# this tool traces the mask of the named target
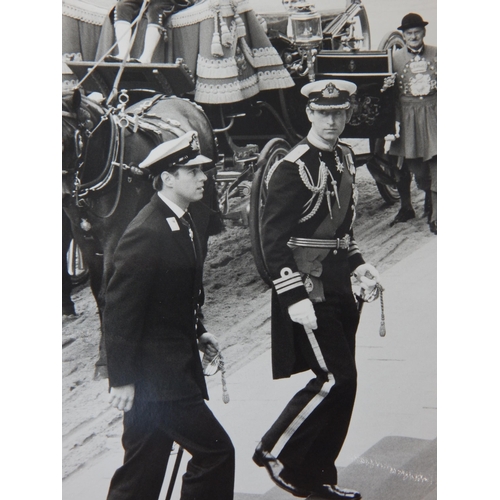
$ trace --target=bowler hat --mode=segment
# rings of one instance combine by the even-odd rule
[[[197,132],[192,130],[177,138],[163,143],[153,149],[145,159],[139,164],[139,168],[148,170],[154,177],[164,171],[169,171],[184,166],[200,165],[213,162],[210,158],[200,154],[200,149]]]
[[[332,80],[320,80],[309,83],[302,87],[301,94],[309,98],[308,105],[311,110],[323,110],[346,109],[350,108],[350,96],[356,92],[357,87],[354,83],[344,80]]]
[[[429,23],[423,19],[419,14],[413,13],[409,13],[402,18],[401,25],[396,29],[403,31],[411,28],[420,27],[424,27]]]

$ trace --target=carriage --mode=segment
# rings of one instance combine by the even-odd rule
[[[209,16],[214,4],[221,6],[223,16],[224,0],[203,0],[171,17],[167,26],[169,43],[158,48],[151,64],[120,64],[102,62],[113,46],[112,22],[107,12],[113,1],[100,0],[101,11],[93,1],[93,10],[85,14],[79,1],[63,0],[63,12],[67,17],[66,33],[70,35],[65,59],[70,77],[65,80],[65,87],[80,86],[88,93],[97,91],[105,97],[109,115],[120,116],[129,126],[130,120],[129,107],[144,98],[148,103],[158,95],[181,96],[202,107],[210,122],[216,141],[214,178],[218,194],[218,205],[223,218],[249,225],[255,261],[261,276],[268,282],[260,249],[260,215],[265,199],[264,179],[270,167],[306,135],[308,122],[305,116],[305,99],[300,93],[300,88],[309,81],[327,78],[344,78],[358,84],[353,117],[343,135],[361,146],[355,149],[357,166],[366,164],[384,200],[391,205],[399,199],[396,187],[397,170],[391,157],[383,154],[383,137],[394,130],[394,88],[384,86],[385,79],[392,74],[392,51],[404,46],[399,32],[390,32],[383,38],[377,50],[372,50],[368,17],[361,0],[316,0],[316,9],[305,0],[227,0],[225,5],[232,6],[227,25],[231,28],[231,22],[244,20],[244,29],[252,30],[249,17],[253,13],[267,35],[267,43],[279,57],[283,67],[293,80],[291,84],[245,88],[235,97],[224,90],[218,75],[211,80],[200,66],[199,53],[214,33]],[[131,56],[138,52],[145,27],[145,19],[137,22],[136,44],[131,48]],[[237,85],[249,74],[247,68],[237,67],[240,74],[229,81]],[[211,81],[218,92],[201,92],[197,79],[207,88]],[[263,51],[269,55],[268,48],[264,42],[253,53]],[[149,110],[143,107],[134,116],[145,116]],[[241,39],[257,38],[254,31]],[[75,42],[75,32],[83,34]],[[210,63],[220,63],[215,56]]]
[[[264,179],[272,166],[308,133],[304,98],[300,92],[301,86],[315,79],[344,78],[357,84],[353,117],[343,135],[362,147],[355,150],[357,166],[366,164],[385,200],[394,204],[398,198],[396,187],[397,169],[390,157],[383,154],[383,139],[394,127],[393,88],[385,84],[392,73],[391,53],[404,45],[398,32],[387,33],[377,50],[371,50],[368,18],[361,0],[316,0],[316,10],[306,0],[202,0],[170,17],[166,29],[169,42],[158,47],[151,64],[105,62],[105,56],[113,51],[113,25],[107,9],[115,2],[103,0],[106,8],[98,8],[92,0],[93,10],[85,11],[81,0],[63,0],[63,35],[67,35],[63,107],[63,188],[66,194],[64,211],[71,220],[74,239],[81,251],[71,251],[89,270],[92,290],[101,311],[105,287],[112,269],[111,260],[118,240],[128,224],[153,193],[151,184],[138,165],[156,145],[188,129],[198,130],[202,154],[214,158],[214,167],[208,181],[204,200],[212,215],[204,221],[201,231],[205,239],[221,230],[221,219],[249,225],[255,264],[262,279],[269,284],[260,241],[261,212],[266,200]],[[131,49],[132,57],[140,51],[146,21],[138,16],[135,42]],[[83,88],[87,96],[69,92],[74,87]],[[101,355],[96,367],[106,364]]]

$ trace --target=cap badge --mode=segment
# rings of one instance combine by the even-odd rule
[[[200,146],[197,134],[193,134],[190,144],[191,150],[195,152],[199,152],[200,150]]]
[[[330,82],[326,86],[322,93],[322,97],[327,98],[337,98],[340,94],[339,90],[334,84]]]

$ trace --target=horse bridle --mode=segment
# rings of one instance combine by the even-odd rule
[[[82,156],[84,147],[84,143],[81,131],[79,127],[82,124],[76,125],[68,120],[63,120],[68,127],[73,130],[73,135],[74,145],[76,156],[74,161],[75,165],[71,168],[63,169],[62,172],[63,175],[67,175],[77,170],[78,170],[79,166],[77,164]],[[65,111],[63,109],[62,114],[63,119],[68,118],[74,119],[76,121],[79,119],[76,113]]]
[[[111,115],[112,109],[105,111],[96,104],[87,101],[88,106],[94,106],[100,115],[100,119],[94,128],[91,114],[86,110],[83,111],[89,116],[82,116],[78,113],[63,110],[62,115],[64,123],[74,131],[73,136],[75,152],[75,158],[72,166],[62,170],[63,175],[73,174],[73,178],[71,192],[71,197],[75,199],[76,205],[80,207],[83,205],[83,199],[91,192],[102,190],[110,182],[120,147],[120,141],[116,122]],[[96,131],[107,120],[110,125],[110,146],[108,156],[101,174],[97,178],[86,183],[82,183],[82,179],[86,162],[90,142]]]

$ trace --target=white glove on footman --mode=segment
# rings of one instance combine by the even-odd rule
[[[291,320],[302,325],[307,329],[313,330],[317,329],[317,320],[313,305],[310,299],[304,299],[290,306],[289,306],[288,310]]]
[[[379,294],[379,290],[377,286],[376,286],[379,281],[379,274],[376,268],[372,264],[366,263],[357,267],[353,274],[356,279],[358,280],[363,291],[363,299],[368,302],[376,299]]]

